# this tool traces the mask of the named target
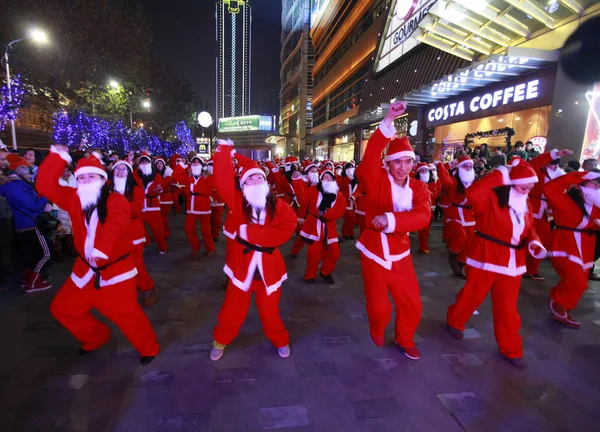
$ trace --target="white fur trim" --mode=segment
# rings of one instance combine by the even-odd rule
[[[126,165],[129,169],[129,170],[133,172],[133,168],[132,166],[128,161],[124,160],[120,160],[116,162],[113,167],[113,172],[115,167],[116,168],[119,165]]]
[[[108,178],[106,171],[103,169],[91,166],[87,166],[78,169],[73,173],[76,178],[80,175],[87,174],[91,174],[91,173],[100,175],[106,179]]]
[[[595,180],[599,178],[600,178],[600,174],[595,172],[587,172],[583,177],[583,179],[588,181]]]
[[[108,256],[99,250],[95,248],[92,250],[91,257],[94,258],[108,259]]]
[[[138,273],[137,267],[133,269],[107,280],[100,279],[100,287],[114,285],[127,280],[134,278]],[[71,279],[78,288],[82,289],[92,280],[94,276],[94,272],[90,268],[85,275],[80,278],[73,273],[71,273]]]
[[[102,165],[105,165],[103,161],[102,156],[101,154],[95,151],[93,151],[92,154]]]
[[[206,215],[211,214],[211,211],[200,211],[188,210],[187,209],[186,214],[201,215]],[[159,210],[161,209],[159,208],[157,209]],[[155,210],[157,210],[156,209],[152,209]]]
[[[387,162],[403,158],[410,158],[415,159],[416,157],[414,151],[401,151],[403,152],[399,152],[388,155],[387,154],[383,161]]]
[[[521,179],[511,180],[511,184],[514,185],[522,185],[526,184],[537,183],[539,180],[537,176],[531,176],[533,177],[523,178]]]
[[[502,184],[506,186],[511,184],[511,181],[508,168],[506,168],[506,166],[501,165],[497,167],[497,170],[501,172],[502,176]]]
[[[265,179],[266,181],[266,176],[263,170],[259,168],[251,168],[244,173],[240,179],[240,185],[243,186],[245,182],[250,175],[257,174],[261,174]]]
[[[139,239],[133,240],[132,244],[135,245],[137,245],[142,244],[146,242],[146,239],[145,238],[141,238]]]
[[[504,275],[513,277],[517,277],[523,275],[526,271],[526,266],[514,267],[502,266],[490,263],[483,263],[467,257],[466,264],[478,269],[484,270],[490,272]]]
[[[584,270],[588,270],[594,266],[594,262],[584,263],[580,257],[570,254],[565,251],[552,251],[548,252],[547,256],[555,258],[566,258],[570,261],[575,263],[581,266]]]
[[[559,159],[561,157],[558,154],[559,150],[558,149],[554,149],[550,151],[550,154],[553,160]]]
[[[234,146],[234,144],[233,140],[229,139],[217,139],[217,145],[223,145],[230,146]]]
[[[223,232],[225,236],[233,240],[235,240],[236,236],[236,233],[231,233],[224,228],[223,227]]]
[[[239,231],[238,231],[240,238],[241,238],[246,241],[248,241],[248,236],[247,232],[248,226],[247,224],[243,224],[239,226]]]
[[[379,126],[379,128],[382,133],[387,139],[391,139],[396,133],[396,129],[393,123],[389,126],[388,126],[382,121]]]
[[[57,154],[65,161],[70,164],[72,163],[72,158],[67,151],[58,150],[56,146],[52,145],[50,148],[50,152],[53,153]]]
[[[452,168],[458,168],[462,166],[468,164],[472,164],[473,166],[473,161],[469,159],[467,160],[466,160],[456,164],[456,166]]]
[[[545,248],[539,241],[535,240],[534,240],[529,243],[528,248],[529,251],[532,256],[536,259],[540,259],[540,260],[545,258],[547,254],[547,250]],[[533,246],[535,245],[541,248],[541,252],[537,255],[533,253]]]
[[[385,215],[387,219],[388,224],[386,229],[383,231],[386,233],[392,233],[395,231],[396,225],[395,217],[393,213],[389,212],[388,211]]]

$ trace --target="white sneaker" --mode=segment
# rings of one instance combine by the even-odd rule
[[[286,346],[279,348],[278,349],[278,353],[281,358],[285,359],[289,357],[291,353],[291,350],[288,344]]]
[[[222,358],[222,357],[224,353],[225,345],[220,344],[215,341],[213,343],[213,347],[210,353],[210,359],[213,361],[217,361]]]

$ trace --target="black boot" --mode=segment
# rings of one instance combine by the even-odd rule
[[[465,278],[464,274],[462,272],[459,261],[458,260],[458,254],[455,254],[449,251],[449,258],[448,258],[451,269],[455,277]]]
[[[142,356],[140,362],[141,365],[147,365],[152,362],[152,360],[156,357],[154,356]]]

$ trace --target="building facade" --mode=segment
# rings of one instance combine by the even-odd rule
[[[216,118],[243,116],[250,114],[251,51],[252,8],[249,0],[217,0],[216,5],[216,36],[219,50],[216,60]]]
[[[306,147],[306,136],[310,134],[312,123],[312,92],[313,88],[312,69],[314,62],[314,51],[310,38],[310,0],[283,0],[282,6],[281,63],[280,79],[281,83],[281,92],[280,133],[285,139],[285,146],[281,150],[287,154],[302,155],[309,153],[311,149]]]

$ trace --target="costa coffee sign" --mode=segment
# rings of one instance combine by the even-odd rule
[[[555,69],[552,74],[545,73],[529,75],[518,80],[514,80],[488,87],[476,93],[472,92],[453,99],[444,100],[440,104],[427,107],[425,112],[427,127],[432,127],[474,119],[497,115],[551,104],[555,77]]]

